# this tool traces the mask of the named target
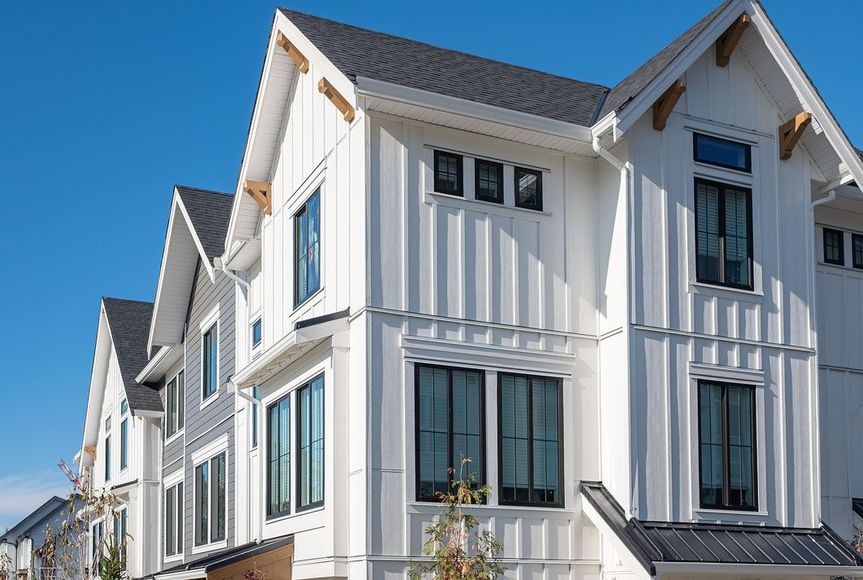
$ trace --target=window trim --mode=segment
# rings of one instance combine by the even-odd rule
[[[752,175],[752,145],[744,142],[699,132],[693,130],[693,160],[697,163],[723,168]],[[699,137],[741,146],[745,147],[745,164],[744,168],[737,166],[709,160],[699,157],[698,152],[698,141]]]
[[[702,177],[695,175],[693,185],[693,199],[694,217],[693,224],[694,230],[696,283],[706,284],[748,291],[754,291],[754,266],[755,260],[754,251],[753,228],[754,217],[752,212],[753,204],[753,191],[751,187],[728,183]],[[725,282],[725,206],[724,202],[725,191],[729,188],[747,192],[747,245],[749,280],[748,285]],[[719,238],[720,242],[720,276],[724,280],[712,280],[702,277],[698,267],[699,248],[698,235],[698,183],[718,187],[720,191],[719,212],[718,221],[720,228]]]
[[[161,532],[164,539],[163,544],[163,556],[166,561],[183,559],[185,548],[185,526],[184,511],[182,507],[185,497],[185,484],[181,471],[179,474],[179,480],[165,486],[163,496],[163,524]],[[167,496],[170,491],[174,491],[175,512],[171,518],[175,527],[174,530],[174,536],[175,550],[173,554],[168,554],[167,531],[166,526],[170,515],[167,510]],[[179,488],[183,486],[183,494],[179,493]]]
[[[513,174],[514,176],[514,207],[541,212],[543,211],[543,186],[542,171],[521,166],[515,165]],[[537,176],[537,202],[534,206],[519,201],[519,172]]]
[[[475,184],[474,197],[476,200],[503,205],[505,200],[504,183],[504,167],[502,163],[481,158],[474,158],[474,166]],[[480,195],[480,178],[479,165],[481,164],[489,165],[496,168],[498,176],[499,199]]]
[[[289,515],[293,512],[292,495],[293,481],[289,480],[287,493],[288,503],[286,510],[271,511],[272,481],[271,473],[272,465],[272,449],[271,410],[279,407],[283,401],[288,400],[287,414],[290,421],[294,421],[292,415],[294,408],[293,394],[296,389],[292,390],[265,406],[266,446],[264,475],[265,481],[265,486],[264,516],[266,521],[278,519]],[[289,455],[287,469],[288,477],[293,478],[291,464],[294,460],[293,441],[289,440],[287,446]],[[290,423],[287,429],[290,437],[293,437],[292,425]],[[281,446],[279,450],[281,456]]]
[[[295,497],[294,512],[298,513],[321,507],[325,504],[326,482],[326,388],[325,373],[322,371],[292,390],[295,394],[293,414],[295,422],[293,427],[295,439],[293,448],[294,470],[294,489]],[[299,398],[302,390],[308,388],[320,378],[322,382],[323,428],[324,458],[321,475],[322,479],[322,500],[303,505],[300,500],[301,488],[302,466],[300,450],[301,442],[301,434],[300,414],[301,408]]]
[[[446,195],[464,198],[464,156],[460,154],[444,150],[433,149],[433,164],[432,168],[433,180],[433,188],[434,192]],[[438,161],[441,156],[452,157],[456,159],[457,184],[455,190],[449,190],[448,188],[440,187],[441,183],[438,176]]]
[[[120,424],[120,473],[123,473],[129,466],[129,456],[128,452],[129,438],[129,432],[128,417],[124,417]]]
[[[697,432],[696,436],[698,457],[698,481],[697,488],[699,510],[715,510],[733,512],[750,512],[757,513],[759,508],[758,448],[757,429],[757,406],[756,387],[750,384],[708,379],[698,379],[696,383],[697,391]],[[702,473],[703,461],[701,429],[702,414],[701,409],[702,385],[717,385],[722,387],[722,431],[723,465],[723,485],[722,496],[727,499],[730,488],[730,463],[728,429],[728,423],[727,386],[746,388],[750,390],[752,410],[751,414],[752,458],[752,487],[753,503],[751,507],[739,506],[704,504],[701,499],[702,485]]]
[[[565,430],[563,420],[563,381],[560,377],[512,372],[497,372],[497,415],[498,427],[497,431],[498,459],[498,489],[497,494],[498,504],[504,506],[535,507],[561,509],[566,508],[564,463],[565,451]],[[517,378],[524,378],[528,380],[528,430],[529,436],[528,459],[529,496],[534,490],[534,477],[533,472],[534,460],[533,445],[534,441],[532,404],[533,378],[557,381],[558,391],[558,406],[557,411],[558,433],[558,486],[561,498],[559,502],[541,502],[510,500],[503,500],[503,463],[502,454],[503,446],[502,415],[502,380],[505,376]]]
[[[221,338],[220,317],[203,327],[200,336],[200,347],[201,387],[200,392],[201,398],[199,407],[203,408],[217,398],[219,394],[220,370],[220,342]],[[216,357],[215,366],[215,383],[213,391],[205,395],[205,365],[206,361],[205,346],[205,335],[214,329],[216,330],[215,353]]]
[[[863,246],[863,234],[860,234],[852,232],[851,235],[851,239],[852,267],[855,269],[863,269],[863,256],[861,256],[861,260],[859,262],[857,259],[854,246],[855,246],[855,242],[859,240]]]
[[[250,339],[251,351],[254,355],[260,349],[262,345],[263,335],[262,317],[263,316],[259,315],[254,318],[249,327],[250,331]],[[254,336],[255,333],[254,328],[259,325],[260,325],[261,332],[260,337],[256,343]]]
[[[448,391],[447,411],[448,415],[447,438],[447,457],[452,458],[453,449],[452,406],[452,390],[453,386],[452,371],[474,372],[480,375],[480,418],[481,422],[480,429],[482,458],[476,462],[480,465],[485,481],[476,482],[481,486],[489,482],[490,478],[487,468],[488,444],[486,411],[487,407],[486,378],[486,373],[484,369],[428,363],[414,363],[414,370],[414,473],[414,499],[418,502],[429,503],[440,502],[440,498],[434,497],[422,496],[420,492],[420,401],[420,369],[425,368],[438,369],[447,371]]]
[[[185,412],[186,408],[185,401],[186,394],[185,373],[185,366],[182,366],[166,384],[166,388],[165,405],[166,409],[165,416],[165,440],[166,444],[174,440],[184,432],[185,426]],[[177,405],[177,424],[173,432],[169,432],[169,424],[171,392],[172,386],[177,393],[176,397]],[[183,397],[179,399],[179,386],[178,379],[183,374]],[[180,412],[180,402],[182,401],[182,412]],[[182,422],[182,427],[177,426]]]
[[[222,547],[226,545],[228,534],[228,523],[229,515],[228,511],[229,489],[228,449],[223,447],[205,459],[193,463],[192,478],[193,520],[192,524],[192,553],[198,553]],[[211,533],[213,527],[212,510],[214,502],[212,495],[214,485],[218,486],[217,479],[212,469],[213,461],[224,454],[225,474],[225,497],[224,506],[225,528],[225,537],[214,540]],[[197,471],[203,464],[208,464],[208,481],[207,512],[208,516],[207,525],[207,542],[198,543],[198,522]]]
[[[108,429],[104,435],[104,449],[105,453],[104,478],[105,483],[110,482],[112,477],[111,452],[111,431]]]
[[[845,266],[845,232],[837,228],[822,226],[822,256],[824,264],[843,267]],[[828,260],[826,249],[826,237],[828,232],[838,234],[839,244],[839,260]]]
[[[293,226],[293,262],[292,266],[293,278],[293,305],[295,310],[307,302],[323,288],[323,239],[322,235],[323,227],[323,184],[316,187],[305,199],[294,212],[292,216]],[[298,265],[299,249],[300,215],[308,210],[309,203],[316,195],[318,199],[318,244],[319,248],[318,273],[318,284],[316,288],[307,290],[306,295],[301,299],[299,295],[299,269]]]

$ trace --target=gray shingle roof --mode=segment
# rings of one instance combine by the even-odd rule
[[[404,38],[360,28],[286,9],[279,10],[344,74],[354,82],[358,76],[381,81],[584,126],[589,125],[608,88],[597,84],[588,83],[427,44]]]
[[[35,528],[49,516],[68,506],[68,501],[55,495],[25,517],[17,524],[8,529],[0,538],[0,542],[16,543],[20,537],[26,535]]]
[[[233,201],[233,195],[226,193],[178,185],[176,188],[192,223],[194,229],[210,262],[224,252],[224,247]]]
[[[153,308],[153,303],[104,297],[103,302],[113,344],[116,351],[129,407],[133,411],[162,411],[163,407],[157,390],[137,383],[136,377],[148,362],[147,343]]]

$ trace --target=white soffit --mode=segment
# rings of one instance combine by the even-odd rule
[[[97,442],[103,401],[112,346],[111,337],[104,308],[100,303],[100,311],[91,377],[88,395],[87,411],[86,412],[82,448],[89,446],[95,446]],[[87,454],[82,452],[82,465],[86,462]]]

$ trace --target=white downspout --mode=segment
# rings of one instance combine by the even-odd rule
[[[251,287],[249,283],[238,276],[231,270],[227,268],[224,262],[221,257],[218,256],[213,259],[213,263],[216,269],[220,270],[225,273],[228,277],[239,284],[243,287],[248,291],[250,291]]]
[[[835,187],[828,192],[826,196],[815,200],[811,202],[811,207],[814,211],[814,208],[820,205],[834,201],[836,199],[837,193]]]
[[[251,403],[253,412],[257,414],[257,423],[259,429],[260,427],[262,418],[261,413],[261,406],[259,401],[238,387],[230,378],[228,381],[229,388],[229,392],[232,391],[241,398]],[[260,544],[263,540],[263,523],[264,521],[263,514],[259,514],[258,521],[258,528],[255,539],[256,544]]]

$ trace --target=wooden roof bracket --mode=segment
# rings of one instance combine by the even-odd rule
[[[277,44],[284,49],[287,53],[295,62],[301,73],[307,73],[309,69],[309,60],[300,52],[298,48],[285,37],[283,33],[279,32],[277,34]]]
[[[731,56],[743,33],[750,23],[751,19],[749,15],[744,13],[734,21],[724,33],[719,38],[716,43],[716,65],[719,67],[725,67],[729,64]]]
[[[805,130],[812,122],[812,114],[808,112],[800,112],[793,118],[779,127],[779,148],[781,160],[787,160],[791,158],[794,148]]]
[[[272,199],[271,184],[264,182],[246,180],[244,184],[244,191],[250,195],[258,205],[259,205],[266,215],[272,215]]]
[[[326,96],[343,115],[345,121],[350,123],[355,117],[355,110],[350,104],[333,86],[326,78],[322,77],[318,84],[318,90]]]
[[[87,453],[94,461],[97,457],[97,448],[94,446],[85,446],[84,449],[85,453]]]
[[[653,128],[661,132],[666,126],[667,120],[682,95],[686,90],[686,86],[683,80],[676,80],[669,88],[653,105]]]

